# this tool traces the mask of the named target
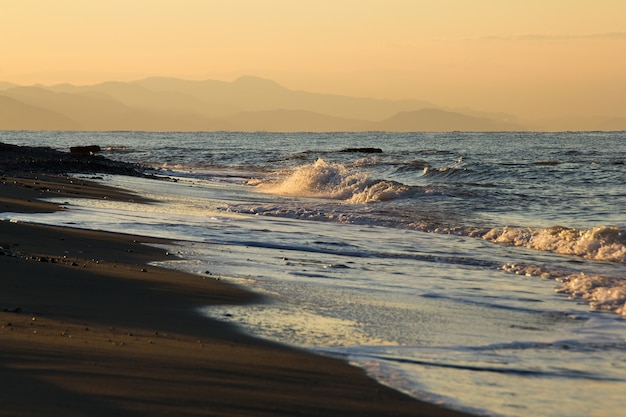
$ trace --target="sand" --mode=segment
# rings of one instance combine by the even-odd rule
[[[0,221],[0,344],[0,416],[358,416],[459,416],[466,415],[419,401],[386,387],[367,377],[363,371],[342,361],[261,340],[240,332],[231,325],[199,316],[195,308],[212,304],[262,302],[259,296],[216,279],[148,266],[148,261],[167,259],[165,251],[143,244],[164,242],[153,238]],[[39,201],[44,196],[64,196],[142,201],[130,193],[63,176],[29,174],[29,178],[2,177],[0,184],[0,212],[40,212],[60,210],[56,205]]]

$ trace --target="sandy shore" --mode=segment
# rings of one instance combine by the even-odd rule
[[[258,297],[241,289],[210,278],[147,266],[147,261],[167,258],[163,251],[143,244],[160,241],[149,238],[0,221],[0,347],[0,416],[387,416],[459,416],[463,414],[420,402],[377,383],[360,370],[341,361],[266,342],[241,333],[229,325],[202,317],[195,313],[194,307],[222,303],[244,303],[253,301]],[[0,186],[0,213],[20,211],[37,212],[59,210],[55,205],[38,201],[39,197],[64,195],[137,201],[137,196],[91,183],[61,176],[30,175],[26,178],[1,177]]]

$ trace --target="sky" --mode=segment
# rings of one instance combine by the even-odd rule
[[[67,83],[93,84],[105,81],[130,81],[152,76],[231,81],[245,74],[272,79],[290,89],[388,99],[419,99],[450,107],[509,113],[526,118],[546,118],[570,115],[581,116],[626,117],[626,0],[162,0],[0,0],[0,80],[26,85]]]

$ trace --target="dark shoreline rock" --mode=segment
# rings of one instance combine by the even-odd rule
[[[363,148],[349,148],[343,149],[339,152],[346,153],[383,153],[383,150],[379,148],[365,147],[361,147]]]
[[[98,173],[133,176],[145,176],[144,172],[145,168],[138,164],[111,160],[99,155],[65,152],[58,151],[49,147],[36,147],[12,145],[0,142],[0,174],[10,176],[42,173],[63,175],[71,173],[94,174]]]
[[[82,154],[93,155],[101,151],[101,147],[97,145],[92,145],[88,146],[78,146],[70,147],[70,153],[75,154]]]

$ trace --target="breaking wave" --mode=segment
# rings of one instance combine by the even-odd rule
[[[384,180],[374,180],[366,174],[359,172],[352,172],[343,165],[336,163],[329,163],[319,157],[315,163],[302,166],[276,180],[268,181],[264,180],[251,182],[248,184],[257,185],[263,192],[279,195],[334,199],[356,204],[391,200],[399,198],[409,192],[412,188],[394,181]]]
[[[494,228],[482,236],[484,240],[515,246],[520,246],[535,250],[548,251],[560,254],[580,256],[587,259],[626,263],[626,232],[614,226],[602,226],[586,229],[567,228],[560,225],[545,229],[515,228],[514,227]]]

